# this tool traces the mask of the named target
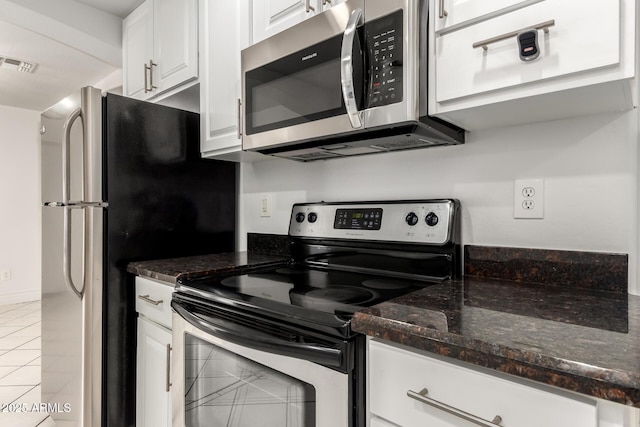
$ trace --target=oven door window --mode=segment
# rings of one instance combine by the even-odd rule
[[[342,34],[245,73],[245,84],[246,102],[245,106],[247,135],[301,124],[335,116],[347,114],[342,94],[341,77],[341,50]],[[354,65],[354,82],[356,82],[356,98],[362,105],[364,88],[363,73],[363,56],[360,40],[357,36],[353,49]]]
[[[243,427],[266,426],[299,427],[312,427],[316,425],[315,420],[316,394],[313,386],[228,351],[186,333],[185,338],[185,427],[224,426]]]

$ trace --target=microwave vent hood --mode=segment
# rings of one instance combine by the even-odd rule
[[[428,117],[429,124],[423,122],[400,124],[387,128],[371,129],[358,133],[350,133],[342,136],[338,135],[325,138],[279,145],[255,150],[263,154],[304,162],[341,158],[350,156],[434,147],[438,146],[463,144],[465,140],[465,131],[432,117]]]

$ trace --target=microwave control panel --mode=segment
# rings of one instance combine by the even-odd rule
[[[403,11],[399,10],[393,13],[378,19],[365,23],[366,43],[369,53],[369,68],[370,75],[367,102],[367,108],[388,105],[402,101],[403,93]]]

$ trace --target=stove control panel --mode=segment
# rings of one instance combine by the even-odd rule
[[[393,202],[343,203],[313,203],[297,204],[293,206],[289,230],[289,234],[294,237],[342,239],[403,242],[441,245],[447,243],[452,239],[453,227],[458,204],[454,199]]]

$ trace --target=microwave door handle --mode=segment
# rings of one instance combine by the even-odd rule
[[[355,90],[353,76],[353,57],[352,53],[358,25],[362,20],[363,14],[362,9],[355,9],[352,13],[347,24],[343,37],[341,51],[341,84],[343,97],[348,116],[352,126],[355,129],[363,127],[361,113],[358,108],[355,96]]]

